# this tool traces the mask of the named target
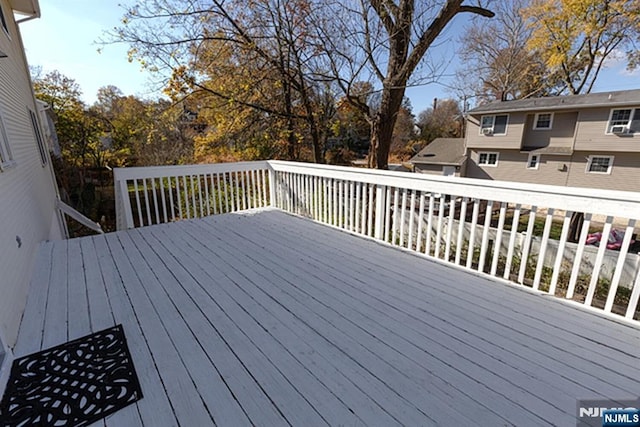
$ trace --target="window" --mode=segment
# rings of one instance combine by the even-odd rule
[[[480,134],[485,135],[504,135],[506,134],[508,119],[508,115],[493,115],[491,116],[482,116],[481,123]]]
[[[14,163],[9,144],[3,119],[0,113],[0,169],[10,166]]]
[[[41,159],[42,166],[46,165],[47,161],[46,153],[44,144],[44,140],[42,134],[36,115],[31,109],[28,109],[34,133],[38,147]]]
[[[553,113],[537,113],[535,116],[533,130],[548,130],[552,128]]]
[[[541,155],[537,154],[530,153],[528,159],[526,168],[529,169],[538,169],[538,168],[540,161]]]
[[[0,24],[7,35],[9,35],[9,32],[6,19],[1,5],[0,3]]]
[[[607,125],[606,134],[619,134],[628,133],[631,127],[632,118],[634,115],[634,109],[613,109],[611,111],[610,118]],[[635,120],[640,120],[640,117],[636,117]],[[635,115],[638,116],[637,110]]]
[[[614,156],[589,156],[587,166],[586,173],[593,173],[610,174],[613,164]]]
[[[484,166],[493,166],[493,167],[497,166],[498,162],[499,153],[495,152],[481,152],[480,151],[479,156],[478,164]]]

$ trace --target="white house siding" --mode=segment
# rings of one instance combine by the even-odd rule
[[[570,156],[554,156],[542,154],[540,163],[537,169],[526,169],[528,157],[528,153],[522,153],[518,150],[495,150],[491,149],[483,150],[475,150],[468,150],[469,159],[467,163],[466,176],[473,178],[536,183],[537,184],[562,185],[567,185],[568,176],[567,172]],[[488,166],[478,166],[479,151],[499,152],[498,167]],[[567,168],[563,167],[567,164]]]
[[[10,37],[0,28],[0,50],[7,54],[8,58],[0,58],[0,107],[15,165],[0,172],[0,339],[10,347],[14,345],[26,300],[36,249],[39,243],[52,237],[61,237],[58,224],[51,225],[60,218],[55,214],[56,189],[48,158],[47,165],[43,167],[27,108],[37,112],[20,35],[8,2],[0,0],[9,29]]]
[[[508,113],[507,132],[505,135],[490,135],[492,136],[481,135],[479,126],[482,115],[475,115],[468,118],[466,130],[466,146],[469,148],[483,148],[487,147],[505,149],[520,149],[526,120],[526,113],[516,112],[514,113]],[[499,116],[507,113],[498,113]],[[490,116],[495,114],[486,114]]]
[[[575,150],[591,150],[617,152],[640,152],[640,132],[624,135],[618,135],[606,134],[607,124],[610,116],[611,108],[593,108],[580,111],[577,126]],[[616,107],[616,109],[636,108],[640,109],[640,100],[638,106],[622,107]]]
[[[586,151],[576,151],[572,157],[573,160],[568,175],[570,176],[566,185],[580,187],[587,187],[637,192],[640,191],[640,152],[622,152],[616,153],[608,152]],[[614,156],[613,166],[610,174],[586,173],[587,160],[590,155],[601,156]]]

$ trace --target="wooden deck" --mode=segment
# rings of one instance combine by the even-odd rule
[[[145,396],[141,401],[109,417],[106,426],[313,425],[460,425],[576,425],[576,399],[632,399],[640,396],[640,330],[557,301],[443,265],[400,250],[272,209],[148,227],[88,238],[42,244],[16,351],[18,357],[122,322]]]

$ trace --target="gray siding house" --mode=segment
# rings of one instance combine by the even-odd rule
[[[582,187],[588,187],[629,191],[640,191],[640,89],[580,95],[495,102],[475,108],[468,113],[465,146],[468,159],[466,173],[468,177]]]
[[[455,176],[465,176],[466,157],[464,152],[465,150],[465,142],[463,138],[436,138],[408,161],[413,167],[414,172],[434,175]]]

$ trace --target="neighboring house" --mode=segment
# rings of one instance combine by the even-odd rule
[[[57,191],[48,151],[45,146],[43,131],[38,112],[39,108],[34,97],[28,67],[17,23],[40,16],[38,0],[0,0],[0,220],[0,359],[5,355],[15,343],[22,314],[25,306],[31,274],[34,269],[36,248],[43,240],[63,238],[66,230],[62,216],[57,207]],[[0,378],[3,366],[0,361]]]
[[[463,138],[436,138],[412,158],[408,162],[414,166],[414,172],[419,173],[431,174],[449,176],[465,176],[466,159],[465,152],[465,142]]]
[[[467,117],[466,152],[468,158],[466,176],[470,177],[578,187],[587,187],[631,191],[640,191],[640,90],[623,91],[530,99],[490,103],[470,110]]]

